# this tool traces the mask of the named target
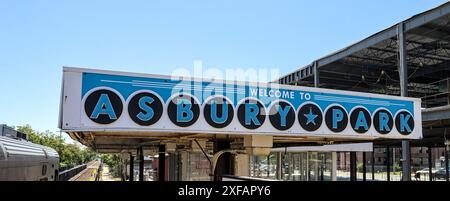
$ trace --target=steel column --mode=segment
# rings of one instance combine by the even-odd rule
[[[165,163],[165,153],[166,149],[165,145],[159,145],[158,148],[159,155],[158,156],[158,181],[165,181],[165,176],[166,170]]]
[[[376,180],[375,179],[375,151],[373,147],[372,153],[372,157],[371,161],[372,165],[372,181]]]
[[[126,166],[126,161],[123,160],[121,156],[119,159],[120,166],[119,167],[119,171],[121,175],[121,179],[122,181],[126,181],[126,177],[125,179],[126,176],[124,172],[124,166]]]
[[[432,170],[432,148],[430,147],[429,146],[427,150],[428,156],[428,160],[429,176],[429,181],[432,181],[433,177]]]
[[[398,24],[397,30],[398,38],[399,60],[399,69],[400,85],[401,97],[408,97],[408,77],[407,56],[406,41],[403,22]],[[411,181],[411,163],[410,144],[409,140],[403,140],[402,143],[402,181]]]
[[[324,181],[324,167],[326,163],[325,155],[323,153],[321,154],[320,155],[321,162],[320,167],[320,181]]]
[[[366,152],[363,152],[362,155],[363,158],[361,159],[363,160],[362,165],[363,177],[363,181],[366,181]]]
[[[141,146],[139,149],[139,181],[144,181],[144,158],[143,149]]]
[[[446,145],[445,147],[445,163],[446,177],[446,181],[449,181],[449,165],[448,150]]]
[[[130,176],[129,181],[133,181],[134,179],[134,155],[133,157],[132,153],[130,153],[130,160],[129,165],[130,163],[129,171],[130,171],[129,176],[129,178]]]
[[[350,152],[350,180],[353,181],[357,181],[357,165],[356,152]]]
[[[277,177],[275,177],[279,180],[282,180],[282,154],[281,152],[277,152],[277,167],[276,169],[277,173]]]
[[[318,88],[319,86],[320,81],[319,83],[320,76],[319,78],[318,62],[316,61],[315,61],[313,63],[313,67],[314,83],[314,87]]]
[[[386,148],[386,161],[387,177],[387,181],[390,181],[390,165],[391,167],[390,158],[391,158],[390,153],[390,148],[388,145]]]

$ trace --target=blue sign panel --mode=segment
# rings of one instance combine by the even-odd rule
[[[80,99],[83,110],[81,114],[81,126],[92,128],[142,130],[176,132],[246,134],[284,135],[301,136],[391,138],[407,138],[414,139],[421,138],[421,127],[420,100],[418,99],[314,88],[261,83],[252,83],[229,81],[213,81],[194,79],[173,79],[167,76],[151,75],[141,75],[121,73],[110,73],[98,71],[83,71],[80,77],[81,81]]]

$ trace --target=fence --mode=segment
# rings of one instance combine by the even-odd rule
[[[67,170],[60,172],[58,176],[58,181],[67,181],[79,173],[87,168],[87,164],[84,164],[77,166]]]

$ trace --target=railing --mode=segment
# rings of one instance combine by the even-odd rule
[[[83,164],[72,168],[59,173],[58,177],[58,181],[67,181],[79,173],[87,168],[87,164]]]

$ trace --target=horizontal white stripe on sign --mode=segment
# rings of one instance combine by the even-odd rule
[[[321,95],[315,95],[315,100],[325,101],[334,102],[355,103],[353,104],[363,104],[370,105],[383,106],[387,107],[393,105],[401,106],[405,106],[404,104],[400,104],[392,103],[388,101],[380,101],[376,100],[360,99],[356,98],[338,97]]]
[[[178,83],[149,83],[151,82],[144,83],[143,81],[137,82],[136,83],[133,79],[133,82],[122,81],[110,80],[100,80],[103,82],[127,84],[134,86],[141,87],[155,88],[170,89],[186,89],[190,90],[193,88],[192,90],[197,91],[206,91],[204,90],[211,91],[215,90],[214,91],[219,93],[223,92],[230,93],[245,94],[245,90],[237,88],[225,88],[225,92],[223,89],[225,87],[219,86],[209,86],[193,85]]]

